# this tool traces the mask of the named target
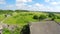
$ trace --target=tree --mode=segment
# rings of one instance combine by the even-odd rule
[[[60,17],[56,15],[53,13],[49,13],[48,17],[53,18],[50,20],[55,20],[56,18],[60,18]]]
[[[60,16],[57,16],[57,19],[60,19]]]
[[[42,19],[48,18],[44,15],[40,15],[39,20],[44,20]]]
[[[54,18],[50,19],[53,21],[56,19]]]
[[[39,18],[36,14],[35,16],[34,14],[33,19],[38,19]]]
[[[54,17],[55,19],[55,14],[53,13],[49,13],[48,17],[53,18]]]

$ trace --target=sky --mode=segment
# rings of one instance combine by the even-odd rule
[[[16,9],[21,10],[27,10],[40,11],[49,11],[60,12],[60,0],[0,0],[0,9],[7,10],[18,10]]]

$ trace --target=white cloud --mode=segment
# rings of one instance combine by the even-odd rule
[[[43,4],[36,3],[35,6],[43,6]]]
[[[25,0],[16,0],[16,2],[28,2]]]
[[[14,6],[15,5],[8,5],[5,7],[10,8]]]
[[[24,3],[18,3],[20,4],[16,4],[16,8],[18,9],[22,9],[26,8],[26,4]]]
[[[45,0],[45,2],[50,2],[50,0]]]
[[[32,0],[17,0],[15,1],[19,3],[24,2],[32,2]]]
[[[32,2],[32,0],[16,0],[16,8],[19,9],[27,9],[29,7],[25,6],[28,4],[25,3],[30,2]]]
[[[54,8],[52,7],[47,5],[45,6],[44,4],[36,3],[31,5],[25,4],[28,2],[32,2],[32,0],[16,0],[16,9],[20,9],[21,11],[21,9],[26,10],[30,10],[39,11],[57,11],[58,9],[59,12],[60,9]],[[59,4],[60,2],[56,3],[58,2],[50,2],[52,0],[45,0],[45,2],[49,2],[49,3],[50,5],[54,5],[54,6]],[[57,9],[57,10],[56,10],[56,9]]]
[[[23,3],[18,3],[20,4],[16,4],[16,6],[21,6],[22,4],[22,6],[27,4]]]
[[[5,0],[0,0],[0,4],[6,4]]]
[[[51,2],[52,5],[58,5],[60,3],[55,2]]]
[[[60,5],[60,1],[58,2],[50,2],[50,4],[55,6],[55,5],[59,6]]]
[[[28,0],[28,2],[32,2],[32,0]]]
[[[44,6],[43,4],[36,3],[32,5],[31,6],[30,4],[28,9],[36,11],[53,11],[53,8],[48,6]]]
[[[28,5],[28,7],[32,7],[32,5]]]
[[[49,3],[48,4],[53,5],[56,6],[54,5],[59,5],[60,3],[60,1],[58,0],[46,0],[44,1]]]
[[[41,11],[48,11],[53,12],[51,11],[57,12],[55,11],[59,12],[60,8],[56,6],[54,7],[48,6],[42,5],[44,4],[35,3],[35,4],[31,6],[32,5],[29,6],[30,8],[30,10]],[[29,9],[29,8],[28,8],[28,9]]]
[[[0,4],[6,4],[4,2],[0,2]]]
[[[28,5],[23,3],[20,4],[18,4],[17,3],[16,8],[22,10],[20,9],[29,10],[40,11],[53,11],[53,8],[42,5],[44,4],[36,3],[32,5]]]
[[[60,0],[46,0],[44,1],[49,3],[47,4],[55,5],[59,5],[60,4]]]
[[[16,8],[15,5],[6,5],[6,9],[9,9],[14,10]]]

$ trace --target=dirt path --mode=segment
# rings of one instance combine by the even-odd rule
[[[53,21],[47,21],[43,22],[31,23],[30,28],[30,34],[60,34],[60,25],[59,25]]]

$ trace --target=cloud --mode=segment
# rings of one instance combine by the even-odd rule
[[[22,10],[20,9],[25,10],[29,10],[40,11],[49,11],[54,10],[50,7],[48,7],[44,5],[39,3],[34,3],[36,4],[29,5],[25,3],[19,3],[21,4],[16,4],[16,9],[18,9]]]
[[[6,9],[16,10],[14,9],[16,8],[15,5],[6,5]]]
[[[32,0],[28,0],[28,2],[32,2]]]
[[[0,4],[6,4],[5,0],[0,0]]]
[[[55,11],[53,12],[58,11],[59,13],[60,8],[56,6],[57,7],[46,6],[42,4],[38,3],[34,3],[36,4],[31,5],[30,4],[28,9],[36,11],[51,11],[49,12]]]
[[[45,2],[50,2],[50,0],[45,0]]]
[[[16,2],[20,3],[25,2],[32,2],[32,0],[16,0]]]
[[[18,3],[20,4],[16,4],[16,8],[19,9],[30,10],[38,10],[38,6],[40,8],[41,7],[42,9],[43,5],[42,4],[36,3],[32,5],[29,5],[25,3]]]
[[[49,3],[47,4],[55,5],[59,5],[60,3],[60,1],[58,0],[46,0],[44,1]]]
[[[24,3],[18,3],[20,4],[16,4],[16,9],[22,9],[26,8],[26,4]]]
[[[33,10],[34,10],[34,9],[38,11],[53,11],[53,8],[49,6],[45,6],[44,4],[36,3],[32,6]]]
[[[60,3],[60,1],[58,0],[46,0],[44,1],[49,3],[47,4],[55,5],[59,5]]]
[[[33,1],[31,0],[16,0],[16,8],[19,9],[27,9],[28,8],[26,3],[31,2]]]
[[[16,0],[16,2],[28,2],[25,0]]]
[[[36,3],[35,3],[31,5],[25,4],[28,2],[32,2],[32,0],[16,0],[16,9],[18,9],[22,10],[20,9],[25,10],[29,10],[40,11],[53,11],[53,8],[49,6],[45,6],[44,4]],[[46,0],[44,1],[49,2],[51,0]]]
[[[60,3],[56,2],[51,2],[50,4],[54,5],[58,5]]]
[[[43,6],[43,4],[36,3],[35,6]]]
[[[16,0],[16,9],[24,10],[28,10],[41,11],[59,11],[60,9],[60,8],[56,8],[54,7],[58,7],[54,5],[59,5],[60,3],[60,2],[56,2],[51,0],[46,0],[44,1],[49,3],[49,5],[41,4],[43,3],[39,4],[41,3],[35,3],[30,5],[26,3],[31,2],[33,1],[31,0]],[[53,6],[52,7],[52,5],[53,5]]]

